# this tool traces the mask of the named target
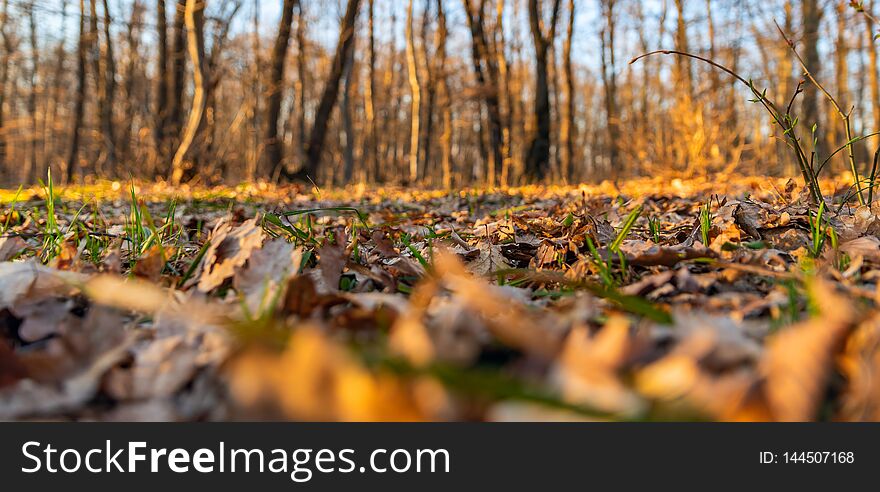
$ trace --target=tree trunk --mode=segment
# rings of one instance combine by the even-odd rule
[[[29,36],[31,51],[31,65],[29,73],[29,90],[27,104],[28,113],[30,114],[31,133],[28,140],[28,159],[26,167],[26,172],[24,177],[25,183],[35,183],[38,176],[37,147],[38,124],[37,103],[37,74],[39,67],[39,51],[37,41],[37,37],[36,20],[34,10],[34,2],[32,1],[28,9]]]
[[[840,106],[845,111],[849,111],[849,69],[848,65],[849,49],[847,45],[847,21],[846,17],[849,6],[844,2],[838,2],[835,6],[836,12],[837,28],[835,48],[835,83],[837,90],[837,99]],[[830,139],[830,148],[836,148],[846,144],[846,134],[843,122],[834,123],[834,132],[828,132]]]
[[[2,7],[2,11],[0,11],[0,42],[2,42],[3,51],[3,55],[0,59],[0,165],[5,170],[6,166],[7,148],[7,140],[5,124],[5,107],[6,91],[9,78],[10,60],[12,52],[11,40],[6,28],[8,24],[8,18],[9,0],[3,0]]]
[[[408,79],[411,93],[411,118],[409,160],[409,184],[415,183],[418,179],[419,163],[420,124],[421,102],[421,90],[415,51],[415,39],[413,31],[413,8],[414,0],[409,0],[408,4],[406,25],[405,30]]]
[[[575,0],[568,0],[568,6],[569,14],[565,41],[563,45],[563,63],[565,104],[562,110],[563,115],[560,135],[562,156],[561,163],[561,179],[566,182],[572,179],[574,154],[575,111],[574,88],[574,78],[571,54],[575,15]]]
[[[379,169],[375,109],[376,97],[374,93],[376,56],[375,45],[374,16],[374,0],[368,0],[368,75],[365,82],[364,97],[364,105],[366,121],[366,133],[364,153],[364,163],[367,167],[366,175],[377,183],[381,180]]]
[[[674,75],[674,83],[680,97],[692,98],[693,85],[690,59],[686,57],[676,57],[676,61]],[[675,39],[675,49],[684,52],[689,52],[688,44],[687,29],[685,18],[685,0],[675,0],[677,19]]]
[[[153,120],[153,135],[158,158],[164,160],[168,154],[165,140],[169,114],[168,100],[169,90],[169,78],[168,41],[166,7],[166,0],[157,0],[156,12],[157,20],[157,33],[158,37],[157,46],[157,82],[155,98],[156,102]]]
[[[116,63],[113,46],[114,42],[111,37],[110,26],[112,22],[110,14],[108,0],[103,0],[102,6],[104,11],[103,28],[105,40],[103,54],[104,63],[103,68],[104,98],[105,98],[100,117],[103,137],[107,150],[107,169],[111,172],[115,172],[118,164],[117,143],[113,118],[113,110],[115,106],[116,86]]]
[[[868,77],[870,88],[870,99],[872,110],[874,128],[870,131],[880,131],[880,81],[878,81],[878,70],[880,70],[878,66],[878,57],[871,18],[863,15],[865,22],[865,28],[868,44],[869,65],[868,70]],[[873,0],[864,5],[869,14],[873,15]]]
[[[452,186],[452,133],[453,129],[451,103],[446,71],[447,53],[446,46],[448,33],[446,25],[446,19],[442,0],[436,0],[437,14],[436,50],[435,55],[437,62],[435,72],[438,82],[443,124],[443,132],[440,136],[442,152],[441,166],[443,187],[449,190]]]
[[[499,81],[498,69],[495,60],[490,56],[487,37],[483,28],[485,8],[485,0],[479,0],[480,4],[475,7],[472,0],[462,0],[472,40],[472,52],[474,71],[483,94],[483,99],[488,116],[488,129],[490,149],[486,167],[486,184],[491,187],[496,184],[496,176],[504,160],[503,145],[503,130],[498,93]]]
[[[185,21],[185,15],[187,0],[177,0],[175,15],[173,22],[172,31],[171,69],[168,73],[169,79],[168,86],[170,91],[168,103],[169,112],[166,129],[171,135],[171,141],[168,149],[173,149],[179,143],[183,119],[183,101],[185,86],[186,60],[186,47],[187,41]]]
[[[419,179],[423,180],[429,178],[429,174],[433,174],[434,169],[431,165],[434,124],[434,109],[437,91],[434,61],[428,53],[429,40],[428,38],[431,15],[431,0],[426,0],[422,17],[421,30],[420,34],[422,49],[416,52],[417,56],[421,56],[421,64],[425,74],[424,89],[425,95],[422,113],[423,117],[420,151],[420,168]]]
[[[268,89],[266,115],[267,120],[264,140],[266,163],[266,169],[273,170],[282,165],[283,157],[283,146],[278,136],[278,122],[281,108],[284,82],[285,62],[290,40],[293,11],[299,0],[284,0],[281,19],[270,62],[271,71]],[[247,180],[253,180],[255,176],[246,176]]]
[[[206,72],[207,68],[205,64],[204,21],[204,11],[208,0],[187,0],[185,8],[185,20],[187,31],[187,45],[193,68],[193,81],[194,89],[192,107],[182,140],[173,158],[171,180],[172,184],[176,186],[192,177],[195,171],[192,161],[187,161],[188,154],[197,134],[204,121],[206,102],[208,76]]]
[[[360,0],[347,0],[346,12],[341,22],[339,37],[330,72],[319,103],[310,135],[307,151],[307,160],[303,169],[295,173],[289,173],[283,169],[283,175],[289,180],[305,181],[316,176],[320,165],[326,133],[332,111],[335,106],[339,91],[339,85],[343,74],[345,62],[354,46],[355,24]]]
[[[716,60],[716,31],[712,8],[712,0],[705,0],[707,20],[707,35],[709,43],[709,60]],[[716,94],[720,83],[719,76],[719,71],[712,69],[709,73],[710,86],[712,94]]]
[[[86,84],[86,61],[87,39],[85,23],[86,15],[85,0],[80,0],[79,33],[79,39],[77,53],[77,85],[71,132],[72,137],[67,162],[67,168],[64,181],[70,182],[80,175],[79,156],[80,134],[83,123],[84,115]]]
[[[510,181],[510,169],[512,158],[512,127],[513,101],[510,86],[509,66],[505,50],[506,49],[504,19],[505,0],[497,0],[496,9],[496,36],[495,57],[497,61],[499,76],[499,109],[502,125],[502,160],[499,180],[502,186],[507,186]]]
[[[308,136],[306,120],[306,111],[305,107],[306,99],[306,79],[307,75],[306,54],[307,41],[306,38],[306,22],[303,2],[299,2],[297,27],[296,34],[298,51],[297,58],[297,74],[296,97],[299,108],[297,121],[298,127],[298,136],[297,155],[300,166],[306,162],[306,150],[308,142]]]
[[[352,181],[354,170],[354,152],[355,140],[352,116],[352,97],[354,73],[353,67],[354,63],[353,49],[346,61],[344,72],[343,101],[340,109],[343,125],[344,138],[343,157],[343,184],[348,184]]]
[[[542,12],[540,0],[529,0],[528,5],[529,20],[536,56],[535,115],[536,129],[530,140],[525,160],[527,178],[533,181],[543,180],[549,172],[550,156],[551,121],[548,78],[548,50],[555,37],[556,24],[560,7],[561,0],[554,0],[549,32],[545,34],[545,30],[542,20]]]
[[[140,0],[135,0],[132,5],[132,9],[127,28],[127,39],[128,55],[126,61],[123,90],[125,94],[123,102],[124,114],[128,115],[122,124],[123,130],[121,138],[117,138],[119,145],[118,158],[123,165],[127,165],[132,161],[134,154],[132,145],[134,124],[133,115],[137,112],[136,107],[138,99],[135,93],[139,75],[145,78],[145,74],[137,73],[140,46],[145,8]],[[154,174],[155,169],[147,169],[150,176]],[[162,79],[163,72],[160,70],[158,79]]]
[[[608,163],[612,179],[616,184],[620,171],[618,162],[619,119],[617,105],[617,92],[615,50],[615,16],[614,12],[615,0],[604,0],[602,5],[605,22],[601,31],[601,53],[602,79],[605,95],[605,99]]]
[[[809,71],[818,77],[821,70],[818,54],[818,33],[820,21],[820,12],[817,0],[802,0],[802,17],[803,31],[802,42],[803,48],[802,52],[804,63]],[[815,124],[821,127],[817,89],[811,84],[805,84],[802,102],[802,127],[809,129]],[[822,139],[817,139],[816,150],[818,156],[827,155],[821,150],[824,146]]]

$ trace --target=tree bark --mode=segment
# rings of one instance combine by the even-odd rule
[[[574,154],[575,111],[574,88],[574,77],[571,54],[575,15],[575,0],[568,0],[568,20],[565,41],[563,45],[563,63],[565,104],[562,110],[563,115],[560,135],[562,156],[561,163],[561,177],[565,183],[572,179]]]
[[[411,95],[411,117],[409,159],[409,183],[414,183],[418,180],[419,172],[420,118],[421,108],[421,85],[418,74],[419,70],[415,54],[415,39],[413,31],[413,8],[414,0],[409,0],[408,5],[405,31],[406,45],[407,72]]]
[[[504,22],[505,0],[497,0],[496,6],[495,47],[495,57],[499,74],[499,111],[502,129],[502,159],[499,179],[501,186],[508,186],[510,179],[510,169],[512,158],[512,127],[513,101],[510,86],[510,80],[509,65],[507,60]]]
[[[802,0],[802,16],[803,32],[802,41],[803,49],[802,53],[805,65],[810,72],[818,76],[821,70],[818,53],[818,33],[821,15],[817,0]],[[821,127],[817,89],[811,84],[805,84],[802,101],[802,125],[808,129],[815,124]],[[824,144],[821,139],[817,139],[816,150],[818,156],[827,155],[823,152]]]
[[[185,22],[185,16],[187,0],[177,0],[172,30],[171,67],[168,73],[169,79],[168,86],[169,88],[167,130],[172,135],[169,144],[169,148],[173,148],[180,140],[180,134],[183,122],[183,102],[185,86],[187,36]]]
[[[81,174],[79,163],[80,134],[83,123],[84,115],[86,84],[86,55],[87,45],[85,0],[80,0],[79,33],[79,39],[77,53],[77,84],[71,131],[71,142],[68,155],[65,182],[71,182]]]
[[[692,98],[693,85],[690,59],[686,57],[676,57],[676,61],[674,75],[676,89],[680,97]],[[675,46],[676,50],[684,52],[689,52],[688,44],[687,29],[685,18],[685,0],[675,0],[677,19],[675,39]]]
[[[338,97],[340,81],[343,74],[345,62],[354,46],[355,24],[360,0],[347,0],[346,11],[341,22],[339,38],[328,78],[321,97],[310,134],[307,152],[307,160],[304,167],[296,173],[289,173],[285,168],[282,173],[288,180],[304,181],[316,177],[321,161],[326,133],[330,117]]]
[[[486,184],[491,187],[495,185],[497,174],[501,167],[504,160],[503,145],[503,128],[498,94],[499,80],[498,68],[494,59],[490,56],[487,37],[484,28],[485,0],[479,0],[479,5],[474,5],[473,0],[463,0],[467,22],[471,32],[471,47],[474,71],[483,95],[483,103],[485,104],[488,117],[488,129],[490,149],[486,167]]]
[[[615,53],[615,36],[616,30],[614,9],[616,0],[604,0],[602,5],[605,21],[601,31],[601,62],[602,70],[601,74],[605,95],[605,103],[608,163],[612,178],[616,184],[619,175],[618,158],[619,122],[617,103],[617,87]]]
[[[185,20],[187,31],[187,42],[189,54],[193,67],[193,83],[194,87],[192,107],[181,143],[174,156],[172,163],[171,183],[176,186],[192,177],[195,171],[192,161],[187,161],[188,155],[199,129],[203,125],[206,102],[208,76],[205,61],[204,22],[204,10],[206,6],[207,0],[186,0],[185,13]]]
[[[169,92],[168,29],[167,25],[166,0],[156,0],[157,33],[158,37],[157,46],[157,81],[155,98],[156,102],[153,120],[153,135],[157,154],[159,159],[164,159],[168,153],[165,140],[169,114],[168,100]]]
[[[303,2],[299,2],[298,19],[296,34],[298,51],[297,58],[297,67],[296,102],[299,108],[297,120],[298,132],[298,137],[297,154],[299,163],[302,165],[306,162],[306,149],[308,145],[308,137],[305,106],[306,102],[306,82],[307,76],[306,53],[307,44],[306,35],[306,22]]]
[[[354,72],[353,67],[354,63],[353,50],[352,50],[346,62],[344,70],[343,100],[340,110],[342,119],[344,136],[343,157],[343,184],[348,184],[352,181],[354,170],[354,155],[355,139],[352,114],[352,97],[354,77]]]
[[[436,101],[437,90],[435,68],[435,61],[429,54],[429,28],[431,17],[431,0],[425,0],[425,7],[423,11],[420,33],[421,41],[421,49],[416,51],[417,57],[421,56],[421,65],[424,70],[424,91],[422,115],[420,154],[419,179],[423,180],[429,178],[429,174],[433,174],[434,169],[431,163],[434,126],[434,108]]]
[[[267,120],[264,140],[266,163],[266,169],[273,170],[283,163],[283,146],[278,136],[278,120],[280,115],[283,93],[286,58],[290,40],[293,12],[298,0],[283,0],[282,14],[270,62],[271,70],[268,88],[266,116]],[[247,176],[247,180],[252,180],[255,176]]]
[[[127,28],[127,47],[128,54],[126,61],[123,90],[125,94],[123,101],[124,112],[127,116],[122,124],[122,137],[117,139],[119,146],[118,156],[120,161],[125,166],[132,161],[134,154],[132,145],[134,124],[133,116],[137,111],[135,106],[139,100],[135,93],[139,76],[146,78],[146,74],[138,73],[139,61],[143,20],[145,8],[141,0],[134,0]],[[148,169],[149,176],[154,173],[154,169]],[[162,70],[157,78],[162,79]]]
[[[7,145],[7,140],[5,124],[5,108],[6,92],[9,76],[9,67],[12,50],[11,41],[6,28],[8,24],[8,16],[9,0],[3,0],[2,7],[2,11],[0,11],[0,42],[2,42],[3,51],[3,55],[0,59],[0,166],[6,167]]]
[[[104,16],[103,23],[104,45],[103,56],[104,62],[103,66],[104,102],[100,116],[103,136],[107,150],[107,167],[110,172],[115,172],[118,164],[117,142],[115,128],[113,120],[113,109],[115,105],[116,93],[116,61],[113,48],[114,42],[111,36],[110,27],[112,20],[110,13],[108,0],[104,0],[102,5]]]
[[[871,108],[872,106],[873,123],[874,127],[871,131],[880,131],[880,80],[878,80],[878,69],[879,71],[878,62],[877,47],[875,42],[873,28],[871,18],[864,16],[869,59],[868,74]],[[872,15],[874,2],[870,1],[865,4],[864,8]]]
[[[436,0],[438,26],[436,34],[435,56],[437,61],[435,72],[438,82],[443,125],[443,131],[440,138],[442,153],[441,166],[443,187],[449,190],[452,186],[452,137],[453,125],[452,120],[451,97],[449,90],[446,71],[447,57],[447,51],[446,47],[448,34],[446,23],[446,18],[443,5],[443,0]]]
[[[34,10],[34,1],[29,4],[28,13],[29,36],[31,51],[31,65],[29,73],[29,90],[27,103],[27,107],[30,118],[31,132],[28,143],[28,159],[24,179],[26,183],[35,183],[38,175],[37,148],[38,123],[37,102],[37,74],[39,67],[39,50],[37,42],[37,35],[36,20]]]
[[[835,83],[838,93],[836,96],[839,104],[845,111],[849,111],[849,68],[848,63],[849,51],[847,35],[847,20],[846,16],[849,8],[848,4],[844,2],[838,2],[835,6],[836,11],[837,29],[835,47]],[[827,132],[831,138],[830,144],[830,148],[836,148],[846,143],[846,135],[844,124],[842,122],[834,125],[834,132]]]
[[[530,139],[525,160],[526,166],[526,177],[533,181],[543,180],[549,172],[550,161],[551,129],[551,121],[548,78],[548,49],[555,38],[556,26],[561,0],[554,0],[549,29],[546,33],[543,24],[540,0],[529,0],[528,4],[529,22],[536,54],[536,74],[534,115],[536,123],[536,130]]]

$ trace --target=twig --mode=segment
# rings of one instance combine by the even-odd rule
[[[857,185],[858,189],[858,199],[860,205],[864,205],[865,201],[862,191],[860,180],[852,146],[853,139],[852,134],[850,116],[851,110],[845,114],[838,102],[813,75],[796,49],[794,42],[789,38],[774,19],[774,23],[783,39],[787,44],[802,68],[805,76],[816,88],[822,92],[832,105],[844,124],[847,141],[848,158],[854,181]]]

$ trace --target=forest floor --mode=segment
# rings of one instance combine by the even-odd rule
[[[714,176],[690,180],[636,179],[621,186],[537,187],[449,192],[359,187],[337,190],[259,185],[194,190],[149,184],[114,183],[0,192],[0,417],[7,420],[543,420],[880,420],[880,238],[880,217],[868,207],[833,206],[847,191],[846,178],[822,181],[829,207],[812,211],[800,186],[786,179]]]

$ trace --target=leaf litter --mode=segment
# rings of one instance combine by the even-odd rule
[[[40,189],[3,207],[6,229],[0,241],[0,418],[15,420],[595,420],[880,420],[880,295],[880,219],[876,208],[831,207],[818,213],[808,207],[807,197],[785,181],[727,176],[720,180],[636,180],[616,189],[610,185],[435,192],[394,188],[312,194],[301,188],[254,187],[168,190],[159,185],[95,186],[63,190],[47,198]],[[822,182],[830,201],[845,192],[842,179]]]

